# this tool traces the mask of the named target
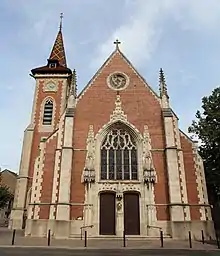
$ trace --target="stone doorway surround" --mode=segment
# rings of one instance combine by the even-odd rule
[[[150,207],[150,210],[145,206],[150,205],[155,205],[154,192],[154,184],[156,181],[156,172],[153,165],[151,150],[151,144],[150,135],[146,124],[143,128],[143,134],[132,124],[128,121],[127,117],[122,108],[122,103],[119,95],[116,95],[115,107],[108,123],[104,124],[102,128],[95,135],[92,123],[88,128],[87,152],[84,170],[82,176],[82,180],[85,184],[85,204],[93,206],[84,209],[84,222],[86,226],[93,225],[93,227],[89,232],[91,236],[99,236],[99,231],[100,193],[107,192],[112,192],[116,193],[116,236],[122,237],[124,228],[124,218],[123,193],[128,192],[135,192],[139,194],[140,216],[140,236],[147,236],[147,227],[150,225],[156,225],[156,207]],[[136,142],[138,168],[137,166],[138,180],[101,180],[100,174],[101,172],[101,145],[107,134],[119,123],[123,126]]]

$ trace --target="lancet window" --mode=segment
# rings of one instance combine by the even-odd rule
[[[52,99],[48,99],[48,101],[47,99],[44,105],[43,121],[43,125],[50,125],[52,124],[53,112],[53,103]]]

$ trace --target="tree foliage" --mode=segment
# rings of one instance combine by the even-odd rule
[[[189,132],[198,138],[200,144],[199,148],[199,152],[204,161],[205,172],[206,176],[207,185],[209,190],[215,198],[215,199],[220,197],[220,86],[214,90],[210,96],[202,98],[202,111],[197,111],[196,116],[196,120],[194,120],[189,128]]]
[[[13,196],[10,191],[8,187],[6,186],[0,186],[0,209],[4,208],[6,206],[9,201],[13,199]]]

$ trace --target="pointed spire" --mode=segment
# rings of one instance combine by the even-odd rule
[[[64,66],[65,67],[67,66],[66,61],[65,51],[64,46],[62,32],[62,25],[63,13],[61,13],[60,18],[60,25],[58,33],[54,44],[50,55],[49,60],[58,60],[60,65]]]

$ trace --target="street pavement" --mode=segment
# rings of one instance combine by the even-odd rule
[[[153,255],[157,256],[168,255],[173,256],[171,255],[180,256],[178,255],[185,256],[203,256],[208,255],[219,256],[220,252],[216,250],[215,251],[193,250],[164,249],[110,249],[112,250],[104,249],[82,249],[76,250],[78,249],[45,248],[33,247],[19,248],[13,247],[15,248],[4,248],[0,247],[0,255],[3,256],[41,256],[98,256],[118,256],[122,255],[131,256],[138,256]]]

